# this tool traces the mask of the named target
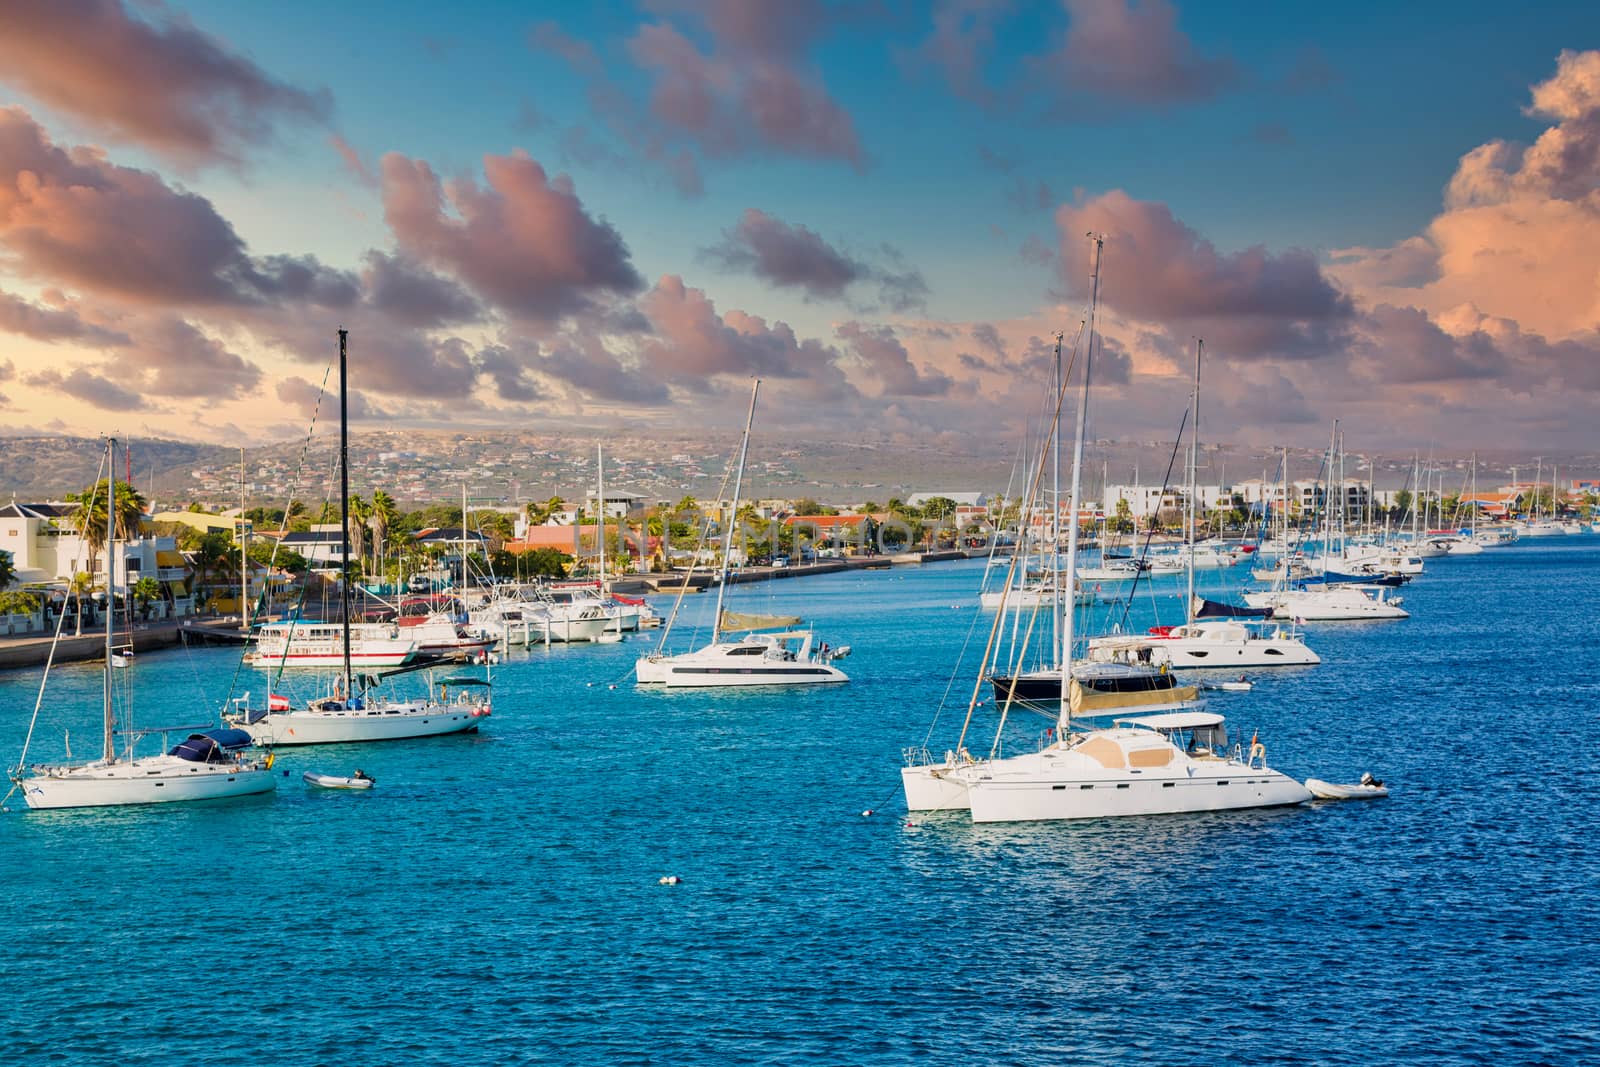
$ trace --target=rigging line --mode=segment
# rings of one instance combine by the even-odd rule
[[[41,708],[46,685],[54,661],[56,649],[64,628],[65,614],[64,610],[57,617],[56,632],[52,640],[33,711],[16,770],[18,776],[25,767],[27,755]],[[101,472],[106,470],[107,457],[103,452],[96,473],[96,480],[90,491],[89,501],[80,504],[86,514],[91,512],[98,497],[98,484]],[[108,509],[112,506],[109,500],[114,500],[114,472],[109,472],[108,484],[113,488],[108,491]],[[87,548],[87,537],[79,538],[76,561]],[[82,603],[79,597],[75,614],[81,628],[81,613]],[[14,789],[5,796],[8,800]],[[111,565],[108,559],[108,572]],[[86,528],[87,522],[81,524]],[[66,602],[64,597],[63,606]]]
[[[1180,425],[1176,441],[1163,479],[1161,498],[1165,498],[1169,486],[1172,469],[1181,446],[1184,432],[1190,414],[1186,406]],[[1121,617],[1116,625],[1119,631],[1125,625],[1141,578],[1145,572],[1136,568]],[[1147,530],[1144,544],[1136,558],[1148,564],[1150,544],[1154,534],[1154,523]],[[1153,576],[1150,582],[1153,589]]]
[[[994,620],[980,665],[956,747],[957,751],[961,749],[972,721],[984,681],[983,673],[990,662],[1005,613],[1005,601],[1009,595],[1017,571],[1018,555],[1013,555]],[[1038,489],[1048,465],[1049,446],[1060,424],[1060,414],[1071,378],[1071,370],[1075,364],[1087,319],[1081,321],[1067,370],[1062,376],[1062,383],[1057,396],[1054,417],[1027,498],[1029,508],[1038,497]],[[1057,344],[1060,345],[1063,335],[1057,334]]]

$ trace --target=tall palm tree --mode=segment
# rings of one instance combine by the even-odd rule
[[[371,506],[359,497],[353,495],[349,500],[349,514],[350,522],[348,530],[350,552],[352,561],[359,563],[363,561],[366,554],[366,523],[371,514]]]
[[[381,550],[386,555],[388,533],[399,521],[400,513],[394,499],[383,489],[375,489],[370,504],[371,512],[366,522],[373,535],[373,551],[375,568],[380,574],[384,572],[384,561],[378,557]]]
[[[68,497],[77,504],[73,517],[78,532],[82,535],[89,550],[89,572],[94,572],[100,552],[106,547],[108,506],[114,509],[112,521],[118,539],[126,540],[138,537],[147,502],[130,484],[120,481],[115,482],[115,499],[113,504],[106,480],[102,480],[75,496]]]

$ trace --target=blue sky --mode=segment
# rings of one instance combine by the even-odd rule
[[[1596,315],[1581,302],[1554,310],[1480,266],[1509,243],[1519,276],[1585,277],[1581,240],[1552,262],[1540,225],[1572,234],[1591,224],[1600,169],[1587,146],[1600,109],[1590,71],[1599,18],[1592,5],[1236,5],[955,2],[539,4],[17,2],[0,23],[0,102],[30,142],[103,152],[100,178],[48,178],[122,186],[138,171],[162,186],[138,202],[203,197],[195,242],[225,223],[244,246],[233,258],[197,256],[190,275],[153,287],[137,263],[124,278],[41,246],[38,228],[74,230],[64,199],[15,194],[31,225],[0,223],[0,290],[11,311],[0,382],[8,423],[57,429],[107,411],[170,435],[270,437],[289,432],[320,367],[305,349],[342,312],[383,347],[385,363],[362,384],[368,418],[400,425],[493,424],[569,414],[675,423],[738,392],[749,373],[767,374],[792,417],[907,435],[1031,416],[1042,342],[1080,318],[1086,251],[1068,225],[1107,226],[1106,329],[1111,358],[1099,428],[1106,437],[1167,424],[1181,397],[1181,350],[1202,330],[1225,378],[1211,432],[1232,439],[1310,443],[1336,415],[1384,447],[1460,438],[1459,443],[1578,445],[1593,400]],[[475,311],[438,319],[392,309],[362,273],[370,252]],[[425,178],[396,179],[385,160],[418,166],[442,183],[441,210],[397,227],[389,209],[403,195],[427,197]],[[189,233],[142,234],[133,222],[98,239],[186,264]],[[1488,165],[1496,192],[1446,196],[1470,152],[1500,141],[1517,147]],[[290,293],[271,257],[312,261],[333,297]],[[1537,180],[1527,148],[1547,134],[1565,144],[1573,173]],[[495,275],[571,238],[583,263],[553,262],[499,285]],[[497,201],[473,233],[450,197],[453,178]],[[521,150],[540,166],[497,188],[486,162]],[[0,170],[0,220],[7,187],[24,191],[18,162]],[[1542,84],[1567,104],[1536,112],[1532,92]],[[525,223],[497,242],[490,216]],[[450,375],[472,380],[441,398]]]

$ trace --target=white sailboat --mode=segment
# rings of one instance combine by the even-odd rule
[[[1143,662],[1177,668],[1228,669],[1251,667],[1304,666],[1322,662],[1292,628],[1285,629],[1281,623],[1265,624],[1255,613],[1206,601],[1195,594],[1196,520],[1200,379],[1203,341],[1197,341],[1194,373],[1188,483],[1186,566],[1187,579],[1186,620],[1182,626],[1155,627],[1146,635],[1105,635],[1088,641],[1088,659],[1106,661],[1126,660],[1131,656]],[[1214,618],[1202,617],[1207,608],[1229,614]]]
[[[1303,786],[1265,764],[1265,748],[1253,739],[1247,756],[1239,743],[1229,748],[1221,716],[1202,711],[1187,711],[1117,720],[1110,729],[1075,729],[1068,694],[1072,672],[1070,655],[1061,657],[1061,698],[1053,739],[1035,752],[1009,757],[974,758],[960,743],[938,764],[913,754],[901,774],[907,805],[913,811],[967,809],[974,823],[1079,819],[1299,804],[1312,797]],[[1094,336],[1093,324],[1103,238],[1096,236],[1089,333],[1074,449],[1072,500],[1078,497]],[[1066,572],[1070,582],[1076,569],[1078,510],[1074,505],[1069,516]],[[1064,613],[1065,648],[1072,648],[1073,611]]]
[[[347,330],[339,329],[340,404],[341,529],[343,533],[341,560],[342,639],[341,672],[331,692],[295,708],[289,701],[269,695],[266,708],[249,708],[247,696],[236,701],[236,709],[224,719],[247,733],[257,745],[301,745],[392,740],[474,731],[491,712],[488,680],[448,679],[424,698],[395,701],[371,692],[378,680],[352,672],[350,633],[351,598],[350,594],[347,393]]]
[[[673,656],[662,651],[670,634],[670,625],[663,630],[660,649],[636,661],[636,682],[641,685],[661,685],[671,688],[716,688],[843,683],[850,679],[833,663],[848,654],[848,646],[832,649],[825,643],[817,644],[812,630],[798,627],[801,621],[798,617],[738,615],[724,611],[723,607],[746,456],[760,381],[753,381],[749,410],[740,448],[733,493],[733,505],[727,519],[710,643],[702,648]],[[722,637],[727,631],[747,631],[730,641]],[[782,632],[755,632],[777,629]]]
[[[108,496],[107,508],[105,664],[103,682],[103,743],[101,759],[83,763],[27,765],[27,752],[50,673],[48,663],[19,765],[10,776],[30,810],[151,804],[218,799],[270,792],[276,787],[269,756],[259,760],[241,755],[252,740],[240,730],[187,727],[135,730],[127,723],[118,729],[113,695],[115,588],[115,440],[107,440]],[[134,750],[137,739],[154,734],[163,736],[180,732],[188,736],[163,754],[137,757]],[[119,755],[118,738],[127,742]]]
[[[329,622],[297,620],[261,624],[257,629],[254,648],[245,655],[246,665],[273,668],[342,667],[345,663],[342,625]],[[353,623],[349,625],[350,662],[353,667],[374,668],[399,667],[411,661],[418,651],[414,635],[404,633],[393,623]]]

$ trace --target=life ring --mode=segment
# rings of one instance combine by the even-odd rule
[[[1264,765],[1266,757],[1266,747],[1263,743],[1257,742],[1253,742],[1250,749],[1250,760],[1253,761],[1260,759]]]

